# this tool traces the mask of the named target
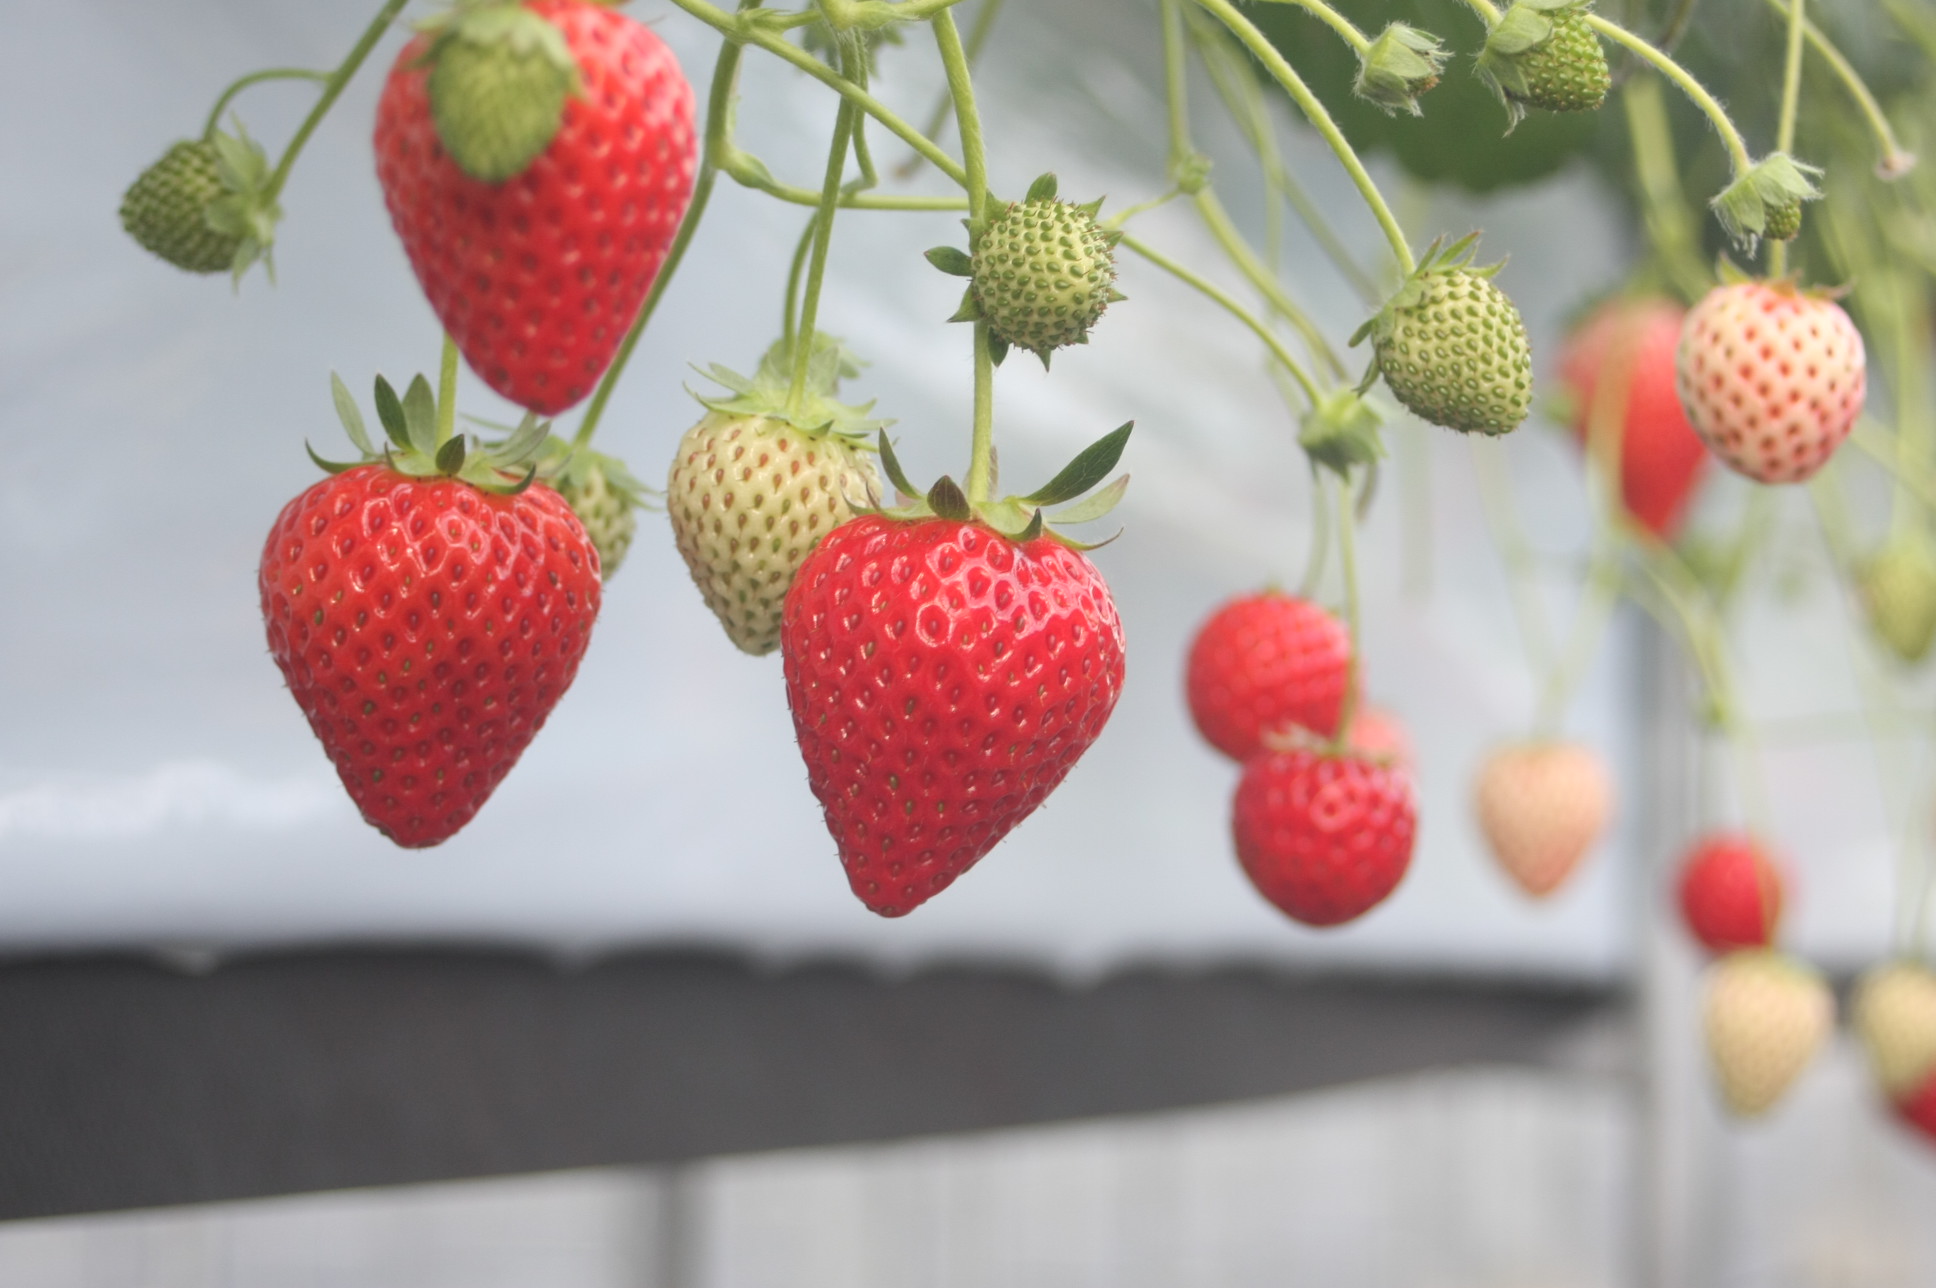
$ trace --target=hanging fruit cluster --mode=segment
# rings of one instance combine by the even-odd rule
[[[948,0],[815,0],[796,9],[664,0],[721,38],[704,106],[651,26],[594,0],[459,0],[419,23],[392,63],[377,106],[372,157],[395,232],[445,335],[437,382],[373,380],[379,441],[344,383],[332,377],[335,410],[357,455],[285,505],[264,546],[258,582],[272,657],[363,816],[400,846],[435,846],[471,822],[568,690],[652,488],[592,443],[607,404],[723,177],[810,211],[783,295],[783,325],[749,377],[714,362],[696,421],[675,446],[663,498],[673,540],[732,647],[778,653],[805,773],[855,895],[876,914],[903,916],[956,881],[1040,805],[1103,732],[1125,684],[1126,644],[1114,601],[1078,530],[1122,499],[1126,424],[1026,494],[1001,493],[994,450],[996,370],[1016,347],[1050,363],[1119,311],[1119,254],[1178,278],[1254,337],[1283,388],[1312,474],[1313,531],[1301,584],[1236,594],[1205,619],[1183,664],[1186,703],[1204,738],[1241,768],[1230,811],[1236,861],[1266,900],[1302,924],[1330,927],[1366,915],[1403,882],[1419,828],[1411,747],[1398,718],[1366,704],[1355,538],[1396,410],[1463,435],[1496,485],[1502,445],[1541,405],[1526,325],[1469,234],[1415,247],[1352,142],[1390,144],[1406,165],[1475,172],[1618,102],[1646,262],[1571,332],[1547,403],[1581,445],[1596,536],[1566,648],[1535,660],[1540,709],[1476,768],[1474,821],[1511,883],[1536,900],[1556,897],[1612,824],[1616,785],[1600,752],[1563,734],[1570,698],[1622,596],[1659,619],[1699,671],[1704,726],[1735,749],[1746,830],[1715,830],[1687,859],[1679,894],[1690,932],[1717,956],[1705,1014],[1722,1096],[1743,1115],[1768,1109],[1829,1030],[1833,1006],[1819,975],[1775,946],[1786,887],[1729,658],[1726,610],[1756,541],[1754,518],[1717,554],[1683,534],[1710,457],[1755,485],[1810,484],[1830,542],[1879,643],[1911,664],[1936,640],[1936,559],[1926,530],[1936,446],[1928,380],[1936,258],[1920,238],[1933,200],[1872,92],[1801,0],[1771,0],[1766,29],[1782,51],[1772,148],[1757,157],[1728,111],[1674,55],[1678,19],[1650,39],[1579,0],[1465,0],[1442,10],[1458,30],[1353,20],[1383,13],[1367,0],[1243,10],[1231,0],[1158,0],[1170,115],[1168,187],[1116,212],[1061,196],[1052,173],[1015,199],[992,192],[972,67],[1003,0],[981,0],[965,41]],[[934,269],[966,280],[955,316],[974,397],[964,470],[921,485],[908,478],[874,405],[842,401],[862,362],[817,322],[838,212],[853,207],[964,219],[967,243],[928,251]],[[283,188],[303,146],[404,8],[388,0],[338,67],[248,74],[220,94],[199,137],[176,143],[128,189],[120,217],[137,243],[187,272],[242,274],[271,255]],[[1367,271],[1320,222],[1312,230],[1364,297],[1359,379],[1224,205],[1184,110],[1205,73],[1254,151],[1271,197],[1317,219],[1279,159],[1266,97],[1281,93],[1332,150],[1386,244],[1388,263]],[[1901,959],[1864,983],[1857,1018],[1887,1095],[1906,1120],[1936,1133],[1936,980],[1915,960],[1928,877],[1903,892]],[[734,140],[737,88],[748,52],[823,84],[837,105],[819,186],[788,184]],[[1898,480],[1892,534],[1872,555],[1854,551],[1832,468],[1851,437]],[[925,29],[948,85],[935,125],[919,130],[869,90],[875,59]],[[274,163],[229,111],[240,92],[273,78],[315,81],[317,104]],[[1167,201],[1194,209],[1249,300],[1135,234],[1136,216]],[[1687,201],[1662,86],[1679,89],[1721,144],[1710,226]],[[936,198],[884,187],[866,139],[890,132],[958,190]],[[491,439],[457,428],[459,360],[523,416]],[[1864,431],[1870,373],[1861,322],[1885,343],[1896,435]],[[1805,104],[1817,155],[1879,154],[1876,177],[1795,159]],[[1895,19],[1936,52],[1936,13],[1904,0]],[[1916,89],[1901,108],[1936,126],[1936,97]],[[1491,486],[1496,531],[1515,522]],[[568,438],[551,419],[583,407]],[[958,154],[935,140],[952,120]]]

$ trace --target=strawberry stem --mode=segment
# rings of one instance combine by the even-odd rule
[[[1643,39],[1596,13],[1587,12],[1584,20],[1597,32],[1642,58],[1675,84],[1706,115],[1717,131],[1729,155],[1733,178],[1738,178],[1752,168],[1753,162],[1743,138],[1723,108],[1699,82],[1673,59]]]
[[[1473,436],[1469,440],[1481,509],[1494,545],[1503,562],[1523,650],[1535,673],[1550,674],[1556,660],[1550,626],[1536,584],[1536,555],[1512,505],[1512,489],[1508,473],[1503,440]]]
[[[790,410],[798,411],[806,389],[820,298],[835,216],[858,110],[850,101],[843,99],[837,109],[833,134],[817,213],[813,221],[813,236],[799,323],[792,354],[792,374],[787,403]],[[845,71],[848,60],[843,49],[842,62]]]
[[[965,42],[966,58],[971,72],[993,30],[995,22],[1003,7],[1004,0],[982,0]],[[923,133],[931,138],[937,137],[946,126],[953,113],[953,100],[945,90],[934,106]],[[924,157],[917,151],[896,167],[895,176],[902,180],[910,179],[918,172]]]
[[[1673,140],[1659,81],[1640,79],[1628,83],[1621,96],[1633,150],[1636,185],[1643,201],[1643,216],[1648,238],[1668,278],[1688,303],[1700,298],[1712,284],[1712,275],[1700,252],[1697,229],[1680,182]]]
[[[1400,225],[1361,161],[1321,101],[1311,91],[1301,77],[1263,33],[1229,0],[1194,0],[1217,19],[1263,64],[1272,77],[1283,87],[1332,150],[1367,204],[1388,240],[1402,277],[1410,277],[1417,264]]]
[[[969,251],[974,252],[988,223],[990,198],[987,185],[985,148],[967,55],[951,12],[944,10],[934,18],[932,25],[962,141],[963,177],[969,201]],[[993,483],[993,362],[987,321],[978,319],[973,327],[974,391],[971,455],[965,490],[971,506],[987,502]]]
[[[1330,518],[1328,511],[1328,493],[1321,470],[1313,460],[1310,464],[1312,481],[1311,502],[1312,528],[1305,567],[1297,593],[1298,598],[1315,601],[1328,557]]]
[[[300,79],[321,82],[329,80],[330,73],[291,68],[272,68],[258,71],[242,76],[226,88],[218,98],[208,114],[200,137],[205,141],[213,138],[223,113],[239,93],[256,84],[276,80]]]
[[[329,74],[322,93],[289,142],[266,188],[267,199],[272,200],[279,195],[302,149],[354,75],[404,6],[407,0],[387,0],[338,67]]]
[[[1356,510],[1349,477],[1341,474],[1338,480],[1337,511],[1340,566],[1344,591],[1345,619],[1349,640],[1349,656],[1345,691],[1337,728],[1328,749],[1334,754],[1344,753],[1350,748],[1350,733],[1359,703],[1363,671],[1361,617],[1355,546]]]
[[[1891,125],[1871,91],[1860,75],[1841,52],[1811,20],[1803,23],[1806,40],[1845,87],[1874,135],[1882,155],[1877,164],[1877,171],[1885,179],[1900,178],[1915,167],[1915,155],[1905,150],[1896,138]],[[1784,0],[1767,0],[1777,13],[1786,13],[1788,8]]]
[[[1798,113],[1806,19],[1805,0],[1790,0],[1787,17],[1787,36],[1776,144],[1776,151],[1786,153],[1793,147]],[[1767,261],[1768,275],[1777,279],[1787,271],[1788,241],[1770,238]]]
[[[436,445],[440,447],[455,434],[456,392],[458,369],[458,349],[452,337],[446,332],[443,337],[437,407]]]

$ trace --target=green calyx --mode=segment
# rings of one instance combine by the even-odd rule
[[[998,364],[1010,345],[1030,350],[1048,367],[1053,349],[1083,343],[1109,304],[1126,298],[1115,290],[1114,249],[1123,234],[1103,228],[1096,219],[1102,200],[1080,205],[1056,198],[1056,176],[1047,173],[1036,180],[1024,201],[1005,205],[991,220],[967,254],[949,246],[930,250],[926,258],[941,271],[971,278],[960,307],[949,321],[988,321]]]
[[[883,470],[902,499],[902,504],[878,512],[897,519],[941,518],[977,522],[1016,542],[1025,542],[1046,536],[1077,550],[1092,550],[1110,541],[1084,543],[1065,534],[1058,529],[1103,518],[1113,510],[1125,493],[1130,479],[1126,473],[1097,489],[1118,463],[1135,424],[1129,421],[1090,445],[1043,486],[1026,495],[975,504],[951,477],[944,475],[924,492],[911,483],[883,431],[877,441]],[[990,491],[997,489],[991,470]],[[1046,509],[1051,506],[1063,507],[1050,514]]]
[[[1439,39],[1431,34],[1397,22],[1389,24],[1361,57],[1354,88],[1356,95],[1392,113],[1402,110],[1415,116],[1423,114],[1416,99],[1439,83],[1447,54]]]
[[[638,524],[637,511],[646,507],[656,491],[637,479],[619,459],[583,446],[575,446],[557,435],[547,436],[537,461],[538,479],[558,491],[581,521],[600,558],[601,580],[609,580],[621,565],[635,537]]]
[[[1729,238],[1749,252],[1761,236],[1783,241],[1799,233],[1802,203],[1819,198],[1822,194],[1815,181],[1822,173],[1821,168],[1796,161],[1784,152],[1773,152],[1740,175],[1710,203]]]
[[[138,244],[178,268],[195,273],[230,272],[236,281],[258,260],[268,260],[281,210],[270,187],[272,171],[264,152],[236,120],[233,135],[217,128],[205,139],[178,142],[137,178],[124,195],[119,214],[124,228]]]
[[[340,422],[362,458],[345,464],[326,460],[309,447],[311,459],[328,473],[337,474],[364,464],[380,463],[397,472],[414,477],[445,477],[458,479],[488,492],[508,495],[524,491],[537,476],[538,460],[549,433],[549,424],[529,415],[501,441],[486,442],[473,435],[450,432],[451,417],[440,415],[436,396],[424,376],[415,376],[401,399],[384,376],[375,378],[374,403],[387,440],[380,452],[373,443],[361,413],[339,376],[332,372],[332,394]]]
[[[793,342],[785,339],[775,342],[763,356],[754,376],[750,379],[718,364],[696,369],[731,392],[729,397],[693,395],[707,409],[734,416],[763,417],[783,422],[809,435],[846,438],[853,447],[865,448],[872,437],[894,421],[870,416],[874,402],[858,405],[843,403],[837,397],[841,381],[859,376],[863,364],[839,338],[818,332],[811,337],[805,385],[796,397],[791,386],[796,356]]]
[[[1353,467],[1373,464],[1386,455],[1380,432],[1385,418],[1381,409],[1374,401],[1356,389],[1340,389],[1327,394],[1306,412],[1300,426],[1299,443],[1312,461],[1348,479]]]
[[[1590,0],[1516,0],[1491,30],[1476,65],[1477,73],[1509,112],[1509,133],[1530,107],[1559,112],[1596,110],[1611,87],[1611,73],[1598,37],[1585,19],[1592,7]]]
[[[1523,321],[1509,297],[1490,280],[1503,265],[1471,267],[1477,240],[1476,232],[1446,248],[1436,241],[1395,295],[1352,338],[1353,346],[1370,337],[1376,360],[1358,391],[1363,392],[1380,372],[1399,401],[1420,418],[1450,429],[1494,435],[1510,432],[1526,419],[1532,404],[1531,352]]]
[[[429,69],[427,88],[435,128],[447,154],[468,176],[489,183],[503,183],[524,172],[549,145],[561,127],[567,100],[581,90],[581,73],[561,30],[521,4],[499,0],[469,0],[421,25],[434,37],[423,58]]]
[[[1927,539],[1915,532],[1892,537],[1858,573],[1858,588],[1870,625],[1882,642],[1902,661],[1913,664],[1922,661],[1936,641],[1936,558]]]

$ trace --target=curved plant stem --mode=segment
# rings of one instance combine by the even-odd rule
[[[1349,20],[1321,0],[1281,0],[1307,10],[1335,32],[1357,53],[1362,56],[1370,52],[1371,40]]]
[[[241,77],[226,88],[218,98],[208,114],[200,138],[206,141],[213,137],[223,112],[237,95],[253,85],[270,81],[299,79],[320,82],[326,82],[332,74],[306,69],[276,68],[257,71]]]
[[[841,193],[841,184],[851,146],[853,127],[859,109],[843,98],[837,110],[832,144],[830,148],[819,209],[813,223],[814,232],[792,357],[793,367],[788,399],[789,408],[796,411],[805,392],[817,323],[818,309],[835,215]]]
[[[1505,567],[1509,590],[1523,646],[1534,672],[1549,675],[1554,668],[1554,649],[1550,627],[1535,582],[1537,570],[1535,553],[1512,505],[1512,488],[1506,476],[1505,444],[1495,439],[1471,437],[1469,442],[1483,515]]]
[[[267,195],[271,200],[280,193],[302,149],[354,75],[405,4],[407,0],[387,0],[340,65],[329,74],[322,93],[289,142],[266,188]]]
[[[1480,16],[1489,29],[1497,25],[1500,21],[1502,16],[1501,11],[1487,0],[1465,0],[1466,5]]]
[[[439,447],[450,439],[455,432],[456,398],[459,353],[453,338],[446,332],[443,337],[440,366],[437,408],[436,443]]]
[[[1879,175],[1891,179],[1901,177],[1914,167],[1916,157],[1900,145],[1889,121],[1869,88],[1855,68],[1812,20],[1804,20],[1804,28],[1807,41],[1847,90],[1875,137],[1882,155],[1877,167]],[[1790,11],[1786,0],[1767,0],[1776,13],[1787,15]]]
[[[950,12],[940,13],[932,23],[938,50],[945,72],[962,144],[965,185],[969,202],[969,240],[972,253],[987,226],[990,200],[987,185],[984,143],[967,55]],[[990,348],[990,331],[985,320],[976,320],[973,329],[973,416],[970,463],[965,486],[967,501],[976,505],[988,501],[993,482],[993,360]]]
[[[736,45],[753,45],[794,66],[846,98],[909,145],[957,184],[967,185],[967,176],[962,166],[867,91],[851,82],[832,68],[785,40],[781,25],[745,16],[752,6],[736,16],[704,0],[670,0],[680,9],[715,29]],[[808,10],[804,21],[815,21],[818,15]],[[911,3],[902,7],[912,11],[916,6]]]
[[[1793,147],[1799,104],[1806,18],[1804,0],[1790,0],[1787,17],[1787,33],[1782,90],[1778,121],[1776,148],[1778,152],[1789,152]],[[1786,274],[1789,246],[1786,240],[1770,239],[1767,262],[1768,276],[1777,278]]]
[[[1356,716],[1362,672],[1362,645],[1361,610],[1356,566],[1355,533],[1357,514],[1348,477],[1339,477],[1336,507],[1340,568],[1344,594],[1345,619],[1350,645],[1346,686],[1337,729],[1331,743],[1332,752],[1343,752],[1350,746],[1350,732]]]
[[[1699,82],[1673,59],[1641,38],[1598,14],[1589,12],[1585,16],[1586,22],[1597,32],[1634,53],[1653,66],[1678,87],[1707,116],[1719,135],[1728,153],[1733,174],[1738,177],[1752,167],[1753,162],[1743,138],[1723,108]]]
[[[784,341],[791,347],[797,334],[798,306],[801,282],[807,261],[819,225],[817,215],[807,221],[797,242],[790,264],[784,301],[782,335]]]
[[[1305,567],[1297,592],[1298,597],[1307,600],[1315,600],[1327,561],[1331,526],[1328,511],[1328,493],[1320,467],[1311,463],[1311,486],[1312,528]]]
[[[590,445],[608,402],[657,306],[675,275],[706,211],[719,171],[719,155],[728,144],[733,121],[733,100],[741,54],[741,46],[725,40],[716,61],[709,92],[702,153],[688,209],[636,319],[598,385],[571,443],[574,450]],[[757,7],[763,0],[745,0],[748,8]]]
[[[1644,220],[1649,240],[1676,290],[1690,303],[1702,296],[1711,284],[1711,273],[1700,253],[1697,228],[1680,182],[1673,141],[1659,81],[1643,77],[1628,84],[1620,94],[1634,153],[1636,183],[1642,195]]]
[[[766,166],[750,153],[734,146],[721,169],[742,186],[793,204],[818,208],[822,196],[818,192],[775,180]],[[841,193],[837,203],[840,208],[884,211],[941,212],[966,209],[965,199],[960,197],[887,194],[858,191]]]
[[[1344,167],[1388,240],[1402,276],[1409,277],[1416,267],[1416,260],[1397,221],[1355,152],[1327,110],[1273,44],[1228,0],[1193,0],[1226,27],[1261,62],[1272,77],[1286,90]]]
[[[965,52],[971,70],[977,62],[1006,0],[982,0],[965,41]],[[953,112],[952,98],[944,91],[935,106],[922,133],[934,139],[944,130]],[[917,173],[924,158],[916,151],[895,168],[896,177],[905,180]]]
[[[1220,305],[1246,325],[1267,347],[1273,356],[1293,378],[1313,406],[1323,396],[1309,374],[1262,321],[1227,293],[1189,269],[1134,237],[1126,235],[1120,244],[1192,287]]]

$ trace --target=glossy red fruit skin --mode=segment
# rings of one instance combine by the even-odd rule
[[[806,558],[784,601],[781,640],[786,687],[800,751],[854,893],[873,913],[901,917],[952,883],[1043,802],[1100,734],[1120,695],[1125,675],[1124,637],[1113,600],[1099,572],[1082,554],[1047,537],[1018,543],[974,522],[868,515],[838,527]]]
[[[499,186],[471,179],[444,154],[430,112],[422,36],[401,51],[378,103],[374,141],[378,176],[394,227],[430,304],[471,367],[495,392],[542,415],[558,414],[591,394],[638,313],[690,201],[695,163],[692,92],[673,55],[651,30],[617,10],[583,0],[535,0],[525,6],[560,28],[581,71],[583,93],[568,100],[557,137],[523,174]]]
[[[1936,1142],[1936,1073],[1926,1078],[1920,1088],[1896,1103],[1896,1108],[1903,1121],[1933,1142]]]
[[[1309,601],[1273,591],[1234,598],[1218,608],[1198,629],[1186,662],[1186,698],[1196,726],[1204,738],[1225,755],[1241,762],[1262,751],[1264,734],[1296,724],[1328,738],[1336,732],[1349,679],[1351,640],[1341,621]]]
[[[1233,802],[1233,833],[1238,860],[1255,887],[1270,902],[1298,922],[1317,927],[1334,926],[1359,917],[1392,894],[1409,867],[1416,830],[1416,806],[1409,773],[1359,756],[1297,750],[1259,755],[1247,763]]]
[[[1741,949],[1771,947],[1786,898],[1781,870],[1750,837],[1734,834],[1717,834],[1703,839],[1684,858],[1678,884],[1678,897],[1685,924],[1693,936],[1711,952],[1719,954]]]
[[[1560,359],[1560,375],[1576,406],[1573,433],[1586,446],[1592,408],[1603,370],[1628,371],[1620,452],[1623,502],[1634,519],[1662,540],[1674,539],[1711,456],[1686,416],[1676,386],[1676,357],[1686,310],[1665,298],[1617,299],[1599,308],[1568,338]]]
[[[473,817],[521,755],[575,676],[601,603],[598,557],[578,519],[557,492],[538,484],[515,496],[493,495],[451,478],[410,478],[380,465],[363,465],[316,483],[285,506],[268,535],[259,566],[259,591],[271,655],[364,818],[402,847],[429,847],[448,839]]]

